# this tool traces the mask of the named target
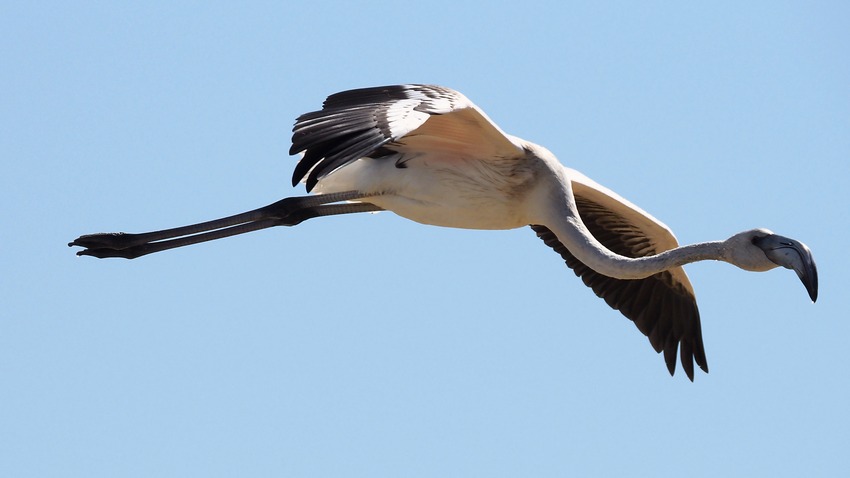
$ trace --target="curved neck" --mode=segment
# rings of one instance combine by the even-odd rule
[[[682,246],[650,256],[631,258],[614,253],[599,242],[580,221],[562,221],[555,227],[548,226],[576,258],[595,271],[606,276],[619,279],[639,279],[690,263],[708,260],[725,260],[723,242],[717,241],[705,242]]]
[[[650,256],[635,258],[623,256],[612,251],[599,242],[587,228],[581,219],[571,190],[563,191],[565,200],[561,200],[562,207],[552,211],[555,217],[550,217],[545,224],[577,259],[595,271],[606,276],[619,279],[640,279],[664,271],[690,263],[708,260],[718,260],[727,261],[724,242],[720,241],[703,242],[679,247]]]

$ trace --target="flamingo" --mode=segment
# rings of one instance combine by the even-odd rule
[[[743,231],[723,240],[680,246],[670,228],[637,206],[579,172],[563,165],[548,149],[503,132],[485,113],[458,91],[434,85],[410,84],[349,90],[328,96],[321,109],[301,115],[294,125],[290,154],[302,154],[292,176],[293,187],[303,180],[309,195],[285,198],[268,206],[220,219],[177,228],[137,234],[105,233],[83,235],[68,244],[85,248],[76,253],[81,256],[135,258],[148,254],[275,226],[293,226],[315,217],[387,210],[422,224],[471,229],[502,230],[530,226],[602,300],[634,322],[657,353],[662,353],[670,375],[675,374],[677,350],[687,378],[694,380],[694,362],[707,373],[708,369],[694,289],[682,265],[711,259],[726,262],[748,271],[762,272],[782,266],[795,271],[813,302],[817,299],[818,284],[816,264],[807,245],[762,228]]]

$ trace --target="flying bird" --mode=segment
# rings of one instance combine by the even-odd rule
[[[708,373],[699,315],[693,287],[682,266],[697,261],[720,260],[749,271],[766,271],[780,266],[794,270],[815,302],[819,283],[811,250],[803,243],[760,228],[740,232],[727,239],[680,246],[668,226],[625,199],[573,169],[563,166],[548,149],[503,132],[486,114],[458,91],[439,86],[412,84],[350,90],[328,96],[321,109],[301,115],[294,125],[290,154],[303,154],[293,171],[292,186],[304,181],[308,195],[286,198],[262,208],[208,222],[141,234],[109,233],[82,235],[68,245],[84,247],[77,254],[101,258],[118,257],[131,259],[152,253],[275,226],[293,226],[315,217],[387,210],[422,224],[471,229],[500,230],[530,226],[600,298],[634,322],[664,360],[671,376],[675,372],[677,350],[687,378],[694,380],[694,362]]]

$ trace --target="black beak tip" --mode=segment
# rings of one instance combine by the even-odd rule
[[[817,277],[815,276],[812,280],[806,281],[804,280],[803,282],[813,303],[817,301],[818,294],[818,290]]]
[[[818,292],[818,279],[817,268],[812,260],[808,269],[804,274],[800,274],[800,278],[810,297],[813,303],[817,302]]]

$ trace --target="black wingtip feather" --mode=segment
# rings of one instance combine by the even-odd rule
[[[332,94],[324,102],[321,110],[306,113],[298,117],[294,126],[290,154],[306,153],[293,177],[293,186],[306,177],[308,190],[326,175],[361,157],[371,157],[373,152],[389,142],[397,140],[417,128],[422,114],[433,115],[445,114],[457,107],[468,107],[468,101],[459,93],[450,89],[432,85],[407,84],[355,89]],[[408,120],[414,110],[417,115]],[[398,103],[403,100],[413,100],[403,103]]]
[[[576,259],[547,227],[539,225],[530,225],[539,237],[559,254],[578,277],[611,307],[620,311],[623,315],[632,320],[640,331],[647,336],[651,345],[658,353],[662,353],[668,372],[674,376],[678,354],[683,368],[690,381],[694,380],[694,360],[704,372],[708,371],[701,334],[698,308],[692,297],[682,289],[676,289],[669,273],[660,273],[641,280],[622,280],[609,278],[597,273]],[[603,229],[593,221],[592,213],[587,212],[588,204],[579,203],[581,217],[592,232],[606,247],[622,255],[629,255],[632,251],[616,241],[619,236]],[[655,253],[644,248],[642,253]]]
[[[321,110],[306,113],[299,116],[293,128],[292,144],[289,150],[290,155],[306,152],[304,156],[297,164],[292,179],[293,187],[306,178],[307,191],[311,190],[321,178],[350,162],[364,156],[392,140],[389,130],[385,124],[386,118],[382,117],[386,108],[394,101],[408,98],[410,90],[418,85],[394,85],[396,86],[373,87],[350,90],[330,95],[325,101]]]
[[[680,354],[681,362],[683,368],[688,378],[693,382],[694,378],[693,347],[690,340],[682,340],[680,344],[680,348],[681,352]]]
[[[664,348],[663,352],[665,363],[670,374],[672,377],[675,373],[678,348],[678,344],[674,337],[671,333],[667,338]]]
[[[328,96],[323,104],[323,108],[344,108],[359,105],[366,103],[380,103],[397,99],[402,99],[406,97],[406,92],[413,88],[422,85],[388,85],[386,86],[359,88],[336,93]]]

